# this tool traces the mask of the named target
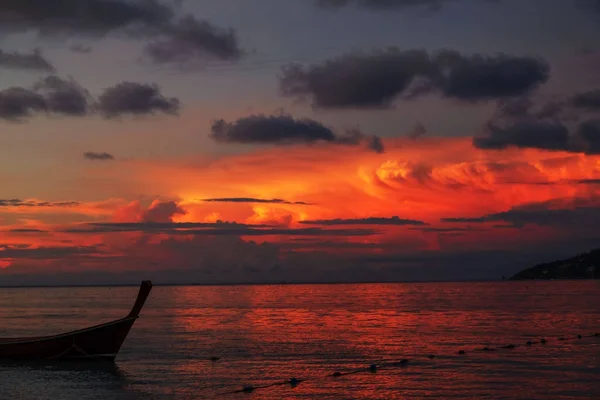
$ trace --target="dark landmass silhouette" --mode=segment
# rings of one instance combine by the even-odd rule
[[[580,254],[570,258],[552,262],[540,264],[522,271],[510,278],[511,280],[546,279],[600,279],[600,249],[596,249],[589,252]]]

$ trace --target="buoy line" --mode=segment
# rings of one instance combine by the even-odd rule
[[[310,377],[299,379],[295,377],[260,386],[247,385],[235,390],[224,392],[217,394],[222,396],[240,393],[251,393],[255,391],[280,386],[288,385],[293,388],[304,382],[310,381],[311,382],[342,378],[351,375],[362,373],[375,373],[380,370],[391,370],[397,368],[409,367],[411,364],[411,358],[424,358],[432,360],[442,356],[444,359],[468,356],[471,352],[484,353],[512,350],[519,348],[530,348],[537,345],[545,346],[553,342],[550,339],[542,338],[535,341],[529,340],[524,343],[493,346],[487,346],[474,348],[469,350],[461,349],[453,354],[435,354],[413,355],[408,358],[382,360],[376,363],[372,363],[365,367],[346,371],[335,371],[326,375]],[[600,337],[599,332],[588,335],[562,336],[557,336],[554,341],[557,343],[588,338]]]

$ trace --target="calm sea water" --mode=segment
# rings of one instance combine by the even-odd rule
[[[300,399],[600,399],[600,337],[557,342],[558,336],[587,335],[600,331],[600,282],[585,281],[577,282],[527,282],[260,286],[182,287],[155,287],[143,312],[124,345],[115,366],[63,365],[0,365],[0,399],[41,399],[81,400],[96,399],[201,399],[205,398]],[[36,335],[56,333],[118,318],[128,313],[137,292],[135,287],[112,288],[56,288],[0,289],[0,336]],[[405,367],[358,373],[337,378],[326,377],[335,371],[349,371],[404,358],[411,360]],[[280,382],[292,378],[314,378],[294,387],[282,385],[249,393],[223,394],[247,385],[256,386]],[[509,344],[521,345],[513,350],[482,352],[471,349]],[[524,346],[526,340],[549,339],[546,345]],[[210,362],[210,356],[222,357],[218,362]],[[462,348],[468,352],[463,357],[456,354]],[[434,360],[421,356],[435,354]]]

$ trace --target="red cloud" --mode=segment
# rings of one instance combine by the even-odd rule
[[[158,223],[173,222],[173,218],[178,215],[184,216],[188,212],[174,201],[166,201],[154,200],[147,209],[144,209],[140,201],[136,200],[124,206],[120,207],[115,211],[112,219],[116,222],[153,222]]]

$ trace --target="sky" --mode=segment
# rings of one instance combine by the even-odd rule
[[[331,282],[498,279],[530,266],[598,248],[600,239],[600,113],[600,2],[596,0],[59,0],[0,0],[0,285],[130,283],[150,278],[159,283]]]

